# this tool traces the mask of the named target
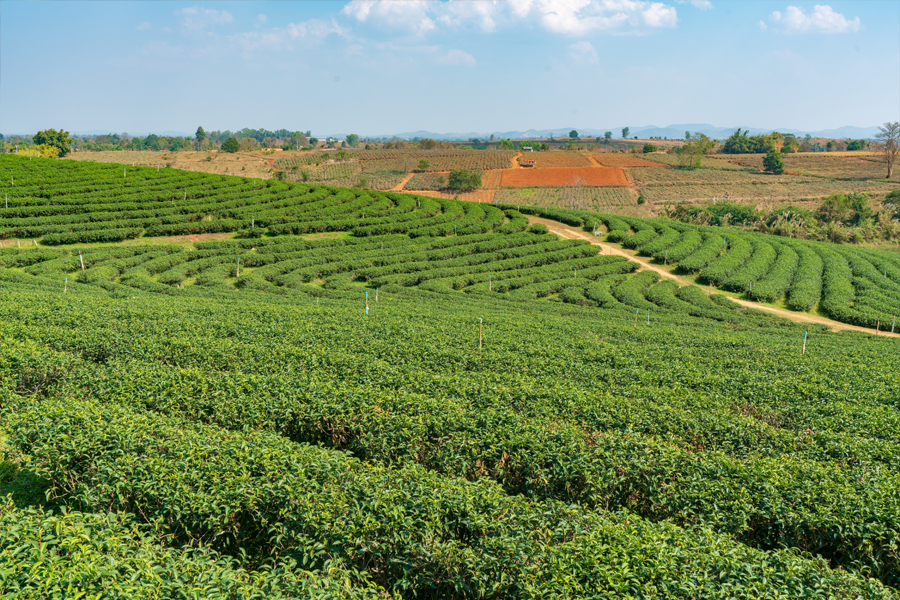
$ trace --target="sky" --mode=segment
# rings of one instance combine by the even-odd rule
[[[900,3],[894,0],[817,2],[750,0],[462,0],[215,2],[44,1],[0,0],[0,133],[31,133],[50,127],[75,132],[94,131],[138,133],[253,128],[311,130],[314,135],[355,134],[373,136],[421,130],[436,132],[486,132],[555,128],[597,129],[690,123],[782,129],[818,130],[849,125],[867,127],[900,119]]]

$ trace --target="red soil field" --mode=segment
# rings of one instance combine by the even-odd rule
[[[501,176],[501,186],[510,187],[568,186],[573,185],[596,186],[628,186],[629,184],[624,171],[619,168],[603,167],[595,166],[593,167],[556,167],[512,169],[503,170]]]

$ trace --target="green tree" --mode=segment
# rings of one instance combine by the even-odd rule
[[[356,134],[350,134],[346,136],[346,140],[349,146],[351,147],[355,147],[358,145],[359,141],[359,136]]]
[[[514,146],[511,140],[507,139],[502,139],[499,144],[498,147],[500,149],[508,149],[513,150]]]
[[[424,159],[422,159],[418,161],[417,170],[421,171],[425,171],[429,168],[430,164],[428,160]]]
[[[579,138],[579,135],[577,131],[573,129],[568,134],[571,139],[575,140]]]
[[[606,131],[604,134],[604,140],[605,138],[607,153],[608,149],[609,143],[613,135],[611,131]]]
[[[223,152],[234,153],[239,151],[240,145],[238,141],[235,137],[231,136],[222,143],[221,149]]]
[[[473,190],[481,186],[481,176],[477,173],[464,170],[454,170],[449,174],[447,187],[451,190],[462,192]]]
[[[778,175],[782,174],[784,171],[784,164],[781,153],[774,148],[770,148],[763,160],[764,170],[772,173]]]
[[[687,140],[677,152],[681,158],[681,165],[691,169],[700,167],[703,155],[707,155],[715,146],[716,142],[702,133],[696,132],[688,142]]]
[[[649,142],[644,144],[643,149],[643,153],[651,153],[656,151],[657,147]]]
[[[204,130],[201,125],[196,131],[195,136],[195,137],[198,144],[202,144],[205,140],[207,136],[206,137],[206,132]]]
[[[68,132],[62,130],[49,129],[38,131],[33,137],[33,142],[37,145],[45,145],[54,147],[59,151],[58,156],[62,157],[68,154],[71,150],[71,146],[72,140]]]
[[[630,128],[628,127],[624,127],[622,130],[622,138],[627,139],[629,135],[630,132]]]

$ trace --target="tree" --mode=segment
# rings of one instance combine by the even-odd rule
[[[33,142],[37,145],[45,145],[55,147],[58,151],[58,156],[62,157],[68,154],[71,150],[72,139],[70,138],[69,133],[63,130],[47,129],[48,130],[38,131],[33,137]]]
[[[507,139],[502,139],[499,144],[498,147],[500,149],[506,149],[513,150],[514,146],[511,140]]]
[[[606,149],[608,153],[608,150],[609,142],[613,135],[611,131],[607,131],[604,133],[604,137],[606,144]]]
[[[778,175],[782,174],[784,171],[784,164],[781,153],[774,148],[770,148],[767,154],[763,159],[764,170],[772,173]]]
[[[715,147],[716,142],[703,133],[695,132],[689,141],[686,141],[678,151],[681,158],[682,166],[693,169],[701,166],[702,157],[707,154]]]
[[[580,137],[577,131],[573,129],[568,134],[570,139],[576,140]]]
[[[622,130],[622,138],[627,139],[629,135],[630,132],[630,128],[628,127],[624,127]]]
[[[644,144],[643,149],[643,153],[651,153],[656,151],[657,147],[649,142]]]
[[[349,146],[351,147],[355,147],[358,145],[359,141],[359,136],[356,134],[350,134],[346,136],[346,140]]]
[[[240,150],[240,144],[234,136],[230,137],[222,143],[221,149],[223,152],[234,153]]]
[[[900,151],[900,122],[885,122],[883,126],[879,127],[880,132],[875,135],[875,139],[881,144],[881,150],[884,155],[884,159],[888,169],[887,174],[887,178],[892,178],[893,166]]]
[[[206,138],[206,133],[202,127],[203,126],[197,128],[197,130],[195,134],[195,137],[198,143],[202,143]]]
[[[422,171],[427,171],[430,165],[429,161],[425,159],[422,159],[418,161],[417,170]]]
[[[683,139],[687,140],[685,141],[690,140],[691,136],[690,132],[688,131],[686,131],[685,134],[685,138]]]
[[[464,170],[454,170],[449,174],[447,187],[452,190],[461,192],[473,190],[481,186],[481,176],[477,173]]]

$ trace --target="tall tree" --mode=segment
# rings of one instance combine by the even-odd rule
[[[355,147],[358,145],[359,141],[359,136],[356,134],[350,134],[346,136],[346,140],[349,146],[351,147]]]
[[[764,170],[772,173],[778,175],[782,174],[784,171],[784,164],[781,153],[773,147],[768,150],[767,154],[763,159]]]
[[[703,133],[695,132],[689,141],[686,141],[678,151],[681,158],[681,165],[692,169],[700,167],[703,155],[708,155],[709,151],[715,147],[716,142]]]
[[[198,149],[201,147],[203,142],[206,138],[206,133],[202,127],[203,126],[199,126],[195,134],[195,137],[198,145]]]
[[[880,132],[874,137],[881,145],[881,149],[884,155],[884,159],[887,165],[887,178],[892,178],[893,166],[900,151],[900,122],[885,122],[883,126],[879,127]]]
[[[37,145],[46,145],[54,147],[59,150],[58,156],[63,157],[71,151],[70,145],[72,142],[69,133],[63,130],[47,129],[48,130],[38,131],[33,137],[33,142]]]
[[[579,137],[579,135],[577,131],[573,129],[568,134],[571,139],[578,139]]]
[[[613,135],[611,131],[605,131],[604,136],[606,144],[606,150],[608,153],[608,150],[609,142]]]
[[[630,128],[628,127],[624,127],[622,130],[622,138],[627,139],[629,135],[630,132]]]

